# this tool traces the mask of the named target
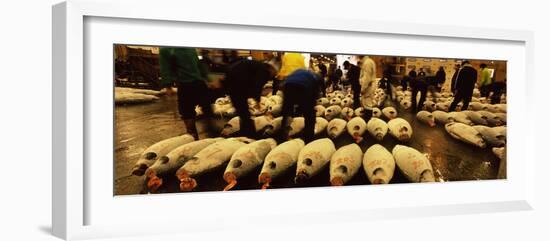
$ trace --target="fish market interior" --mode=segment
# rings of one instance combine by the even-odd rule
[[[114,195],[213,191],[258,190],[285,188],[440,182],[506,179],[506,117],[507,113],[506,78],[506,60],[481,60],[475,59],[371,55],[367,54],[308,53],[267,50],[246,50],[182,47],[167,47],[114,44]]]

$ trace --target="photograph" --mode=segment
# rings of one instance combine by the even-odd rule
[[[383,184],[436,183],[506,179],[507,59],[466,59],[459,56],[444,59],[432,56],[386,56],[366,53],[295,52],[273,49],[231,49],[190,46],[157,46],[144,43],[115,43],[113,47],[114,164],[114,195],[128,195],[225,191],[329,187]]]

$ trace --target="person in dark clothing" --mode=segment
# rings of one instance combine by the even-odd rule
[[[326,85],[325,80],[328,73],[327,69],[325,65],[321,63],[318,64],[319,69],[320,77],[322,81],[321,82],[322,85],[321,88],[322,95],[325,96],[326,94]]]
[[[453,111],[457,108],[458,103],[462,101],[463,105],[461,109],[465,111],[468,107],[472,97],[474,88],[477,81],[477,72],[467,60],[462,63],[462,67],[457,77],[456,88],[453,101],[449,107],[449,111]]]
[[[456,64],[454,68],[455,70],[455,71],[452,77],[451,82],[451,92],[454,93],[455,93],[456,87],[456,82],[458,75],[458,74],[460,71],[460,65],[458,64]]]
[[[446,79],[446,74],[444,70],[443,66],[440,66],[437,72],[436,73],[435,77],[436,87],[437,91],[441,91],[441,87],[442,87]]]
[[[256,136],[254,124],[249,111],[248,98],[254,98],[259,104],[263,87],[267,82],[268,80],[273,79],[276,73],[275,69],[272,65],[253,60],[242,60],[230,66],[223,84],[227,91],[238,116],[240,117],[240,135],[255,138]]]
[[[384,70],[383,75],[379,82],[379,86],[377,87],[384,89],[388,96],[392,97],[391,79],[392,77],[390,72],[389,71],[385,71]]]
[[[353,101],[354,109],[359,108],[360,106],[360,96],[361,86],[359,81],[361,69],[357,66],[350,63],[348,62],[350,61],[345,61],[343,64],[345,69],[347,70],[347,77],[349,84],[351,84],[352,89],[353,93]]]
[[[332,87],[332,91],[340,89],[339,88],[340,81],[343,75],[343,73],[339,65],[329,76],[330,81],[329,81]]]
[[[295,116],[294,109],[295,104],[300,109],[305,120],[305,125],[303,131],[303,139],[306,144],[313,140],[314,134],[315,119],[316,119],[314,107],[316,105],[316,101],[323,85],[321,84],[322,80],[320,76],[314,73],[304,69],[300,69],[293,72],[293,73],[286,77],[284,87],[282,114],[283,118],[282,123],[282,139],[288,139],[288,128],[286,128],[289,124],[289,117]]]
[[[498,80],[493,83],[492,86],[493,95],[491,97],[491,104],[497,104],[501,102],[501,96],[505,90],[506,88],[506,79],[499,81]]]
[[[166,88],[168,94],[172,94],[172,87],[174,82],[178,89],[177,94],[178,110],[185,125],[187,133],[192,135],[198,140],[198,134],[195,123],[196,112],[194,106],[199,105],[202,109],[205,117],[209,119],[213,116],[210,103],[209,92],[206,84],[207,76],[207,69],[200,63],[195,49],[191,48],[160,48],[159,55],[159,59],[161,78],[161,87]],[[207,129],[211,126],[207,124]]]
[[[412,110],[413,113],[417,113],[419,110],[423,105],[426,98],[426,96],[428,88],[428,84],[427,79],[425,75],[426,74],[422,75],[419,74],[416,78],[412,79],[410,83],[412,90],[411,102]],[[417,99],[418,92],[420,92],[420,98],[418,102],[416,101]],[[423,73],[425,72],[421,72],[419,73]]]
[[[407,90],[407,86],[411,87],[412,90],[412,84],[416,78],[417,77],[416,66],[413,65],[411,69],[408,74],[409,75],[404,76],[402,80],[401,79],[401,84],[403,91]]]

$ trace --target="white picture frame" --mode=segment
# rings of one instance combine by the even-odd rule
[[[342,222],[362,220],[523,210],[532,210],[534,194],[534,127],[525,124],[531,108],[521,108],[533,98],[529,80],[533,79],[533,33],[528,31],[489,29],[372,21],[366,22],[344,19],[303,18],[299,16],[287,16],[283,13],[259,13],[262,17],[251,15],[232,15],[214,14],[206,15],[182,1],[166,1],[152,9],[149,1],[113,1],[71,0],[53,6],[53,94],[53,166],[52,223],[54,235],[67,240],[106,237],[181,232],[196,232],[237,226],[225,218],[231,215],[238,224],[256,225],[254,219],[261,218],[271,225],[298,225],[303,222],[331,222],[326,216]],[[319,34],[355,34],[360,38],[371,35],[384,38],[409,38],[415,41],[449,41],[457,45],[474,40],[478,45],[493,44],[509,45],[521,53],[510,59],[509,98],[510,120],[508,158],[509,175],[507,180],[437,184],[404,184],[400,185],[289,190],[275,190],[271,192],[243,191],[238,192],[135,196],[120,198],[109,195],[95,195],[98,184],[91,184],[87,178],[97,175],[110,175],[109,170],[101,170],[99,164],[89,162],[90,148],[86,138],[93,130],[87,129],[94,107],[89,103],[94,94],[87,93],[105,87],[97,82],[85,82],[89,78],[86,68],[94,68],[93,61],[87,63],[86,34],[94,33],[100,28],[86,29],[86,20],[108,19],[98,25],[136,21],[140,23],[152,22],[151,29],[165,24],[177,29],[186,24],[201,24],[253,34],[257,32],[304,35]],[[171,217],[161,213],[177,214],[181,203],[201,206],[185,213],[194,221],[180,220],[178,229],[174,229]],[[147,229],[132,220],[155,217],[163,219],[155,224],[147,223]],[[226,203],[248,208],[237,211],[215,205],[221,198]],[[128,215],[139,207],[146,207],[152,212],[136,216]],[[306,45],[286,46],[279,50],[304,50]],[[439,200],[426,200],[421,197],[435,197],[438,192],[447,194]],[[381,198],[358,201],[345,198],[366,196]],[[89,215],[112,218],[108,223],[105,218],[90,222]],[[300,208],[289,196],[310,204]],[[148,44],[171,44],[160,36],[158,42]],[[345,201],[348,205],[340,206],[326,205]],[[403,56],[423,56],[404,52]],[[473,53],[464,57],[484,57]],[[266,204],[275,204],[268,209],[261,208]],[[299,222],[290,218],[300,214]],[[434,53],[433,57],[449,57]],[[349,53],[364,50],[353,50],[350,46]],[[207,3],[194,3],[205,7]],[[466,197],[452,196],[461,193]],[[322,200],[315,203],[310,200]],[[112,178],[107,181],[112,184]]]

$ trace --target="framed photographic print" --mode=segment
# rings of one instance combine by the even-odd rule
[[[365,22],[342,19],[309,19],[262,12],[262,17],[215,14],[205,15],[193,10],[205,7],[207,3],[182,3],[174,1],[151,8],[147,1],[120,2],[74,0],[53,6],[53,130],[53,233],[63,239],[77,239],[217,230],[246,225],[252,227],[263,225],[299,225],[305,222],[360,221],[392,218],[523,210],[531,209],[534,159],[533,128],[525,124],[531,110],[523,108],[529,101],[533,41],[531,32],[422,25],[405,23]],[[414,66],[417,60],[462,59],[457,85],[438,77],[412,79],[391,73],[392,66]],[[494,69],[494,84],[490,88],[477,84],[482,62]]]

